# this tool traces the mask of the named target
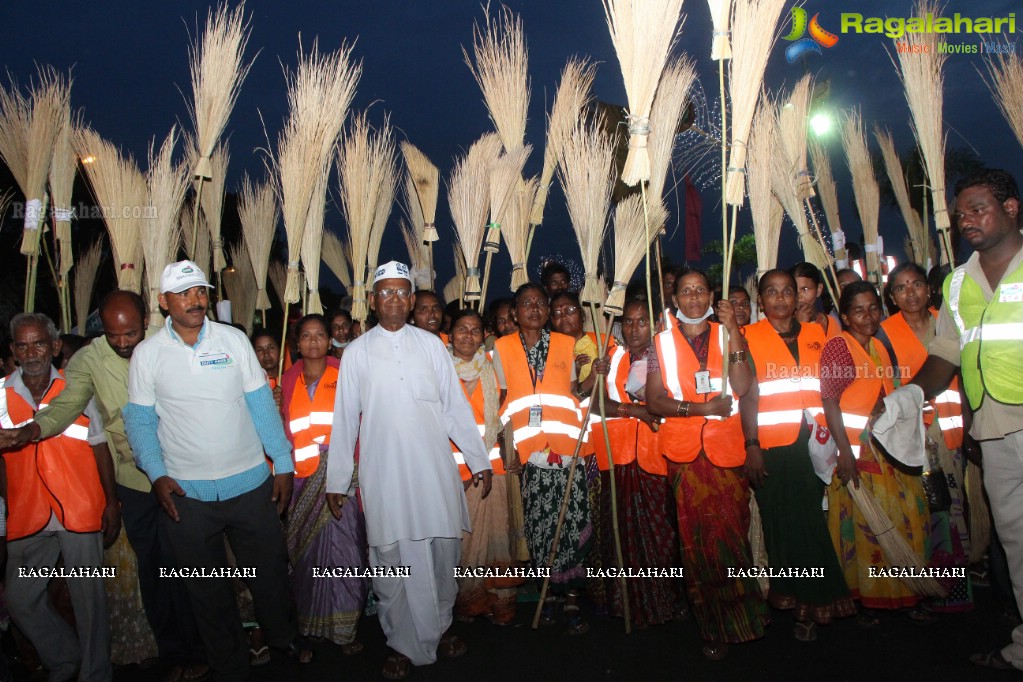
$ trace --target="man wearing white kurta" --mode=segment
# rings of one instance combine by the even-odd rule
[[[434,663],[441,644],[441,653],[451,656],[464,654],[465,644],[441,640],[450,624],[457,591],[454,570],[459,561],[462,531],[471,531],[461,479],[451,455],[450,439],[461,449],[476,484],[483,484],[485,496],[491,485],[491,468],[469,404],[460,385],[450,356],[437,336],[405,324],[415,300],[408,267],[393,261],[377,269],[371,303],[380,324],[353,341],[345,351],[336,398],[327,469],[327,502],[337,518],[353,480],[356,439],[360,446],[359,480],[366,519],[370,563],[374,566],[409,566],[409,577],[373,578],[373,589],[379,600],[379,618],[390,647],[401,655],[388,659],[389,676],[402,677],[410,662],[416,665]]]

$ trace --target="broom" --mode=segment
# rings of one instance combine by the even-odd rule
[[[71,237],[71,221],[74,216],[71,205],[74,180],[77,170],[78,159],[71,146],[71,131],[73,126],[81,123],[77,121],[71,122],[70,103],[63,113],[61,127],[54,144],[49,174],[50,193],[53,204],[53,220],[55,224],[55,235],[59,248],[58,289],[61,312],[61,329],[70,329],[72,324],[71,316],[72,308],[68,283],[68,276],[73,264],[73,257]]]
[[[561,145],[570,134],[585,109],[592,100],[591,91],[597,65],[591,63],[585,58],[574,57],[568,61],[561,73],[561,77],[549,118],[543,165],[530,215],[525,253],[522,262],[525,268],[535,230],[541,226],[543,219],[543,214],[549,191],[556,167]]]
[[[493,254],[499,251],[502,224],[507,224],[512,204],[517,204],[517,199],[522,183],[522,171],[526,161],[531,152],[531,146],[527,145],[514,151],[503,154],[491,165],[489,177],[490,216],[482,247],[486,254],[479,309],[482,313],[485,306],[486,297]]]
[[[423,218],[422,241],[427,242],[428,256],[429,289],[433,290],[434,284],[433,261],[433,242],[439,241],[439,235],[436,229],[436,213],[439,191],[439,170],[419,149],[407,142],[401,142],[401,149],[419,210]],[[407,193],[408,211],[412,210],[412,194]]]
[[[158,300],[160,292],[160,280],[165,266],[172,261],[181,236],[178,218],[188,186],[188,169],[185,164],[175,165],[173,161],[174,148],[177,141],[177,130],[173,125],[159,150],[155,152],[155,140],[150,143],[148,154],[149,169],[147,175],[148,200],[146,204],[147,211],[141,222],[141,239],[148,289],[149,311],[149,334],[156,333],[163,323]]]
[[[878,233],[879,198],[879,189],[874,175],[872,161],[867,146],[863,122],[858,110],[854,109],[847,114],[841,131],[842,143],[852,178],[855,201],[863,230],[867,271],[867,279],[875,284],[879,291],[882,287],[880,243]]]
[[[466,275],[467,268],[464,259],[464,253],[456,242],[453,248],[453,260],[455,268],[455,275],[448,281],[443,290],[444,300],[448,301],[461,300],[464,298]]]
[[[988,58],[987,65],[989,78],[985,78],[986,83],[991,91],[995,101],[1003,115],[1013,131],[1019,143],[1023,146],[1023,61],[1018,53],[1004,54],[999,53]]]
[[[373,222],[367,254],[367,263],[368,271],[374,272],[379,264],[379,253],[385,228],[393,206],[398,181],[397,152],[389,117],[385,116],[384,123],[372,139],[373,181],[377,188],[377,195],[373,215]]]
[[[760,276],[777,265],[783,210],[772,192],[771,185],[772,162],[775,125],[774,113],[769,101],[764,96],[761,100],[753,122],[747,163],[748,167],[747,180],[750,207],[757,257],[757,271]]]
[[[323,168],[314,186],[300,250],[300,256],[308,293],[305,301],[304,314],[323,314],[323,308],[319,292],[319,278],[327,187],[331,168],[331,159]]]
[[[708,0],[713,26],[711,60],[720,61],[731,58],[732,54],[729,38],[729,22],[732,0]]]
[[[533,177],[519,183],[503,219],[502,229],[512,265],[510,289],[513,293],[530,279],[526,268],[531,215],[539,188],[538,178]]]
[[[415,182],[411,174],[406,177],[404,198],[407,221],[402,219],[401,224],[402,235],[405,241],[409,256],[409,264],[412,269],[412,278],[415,289],[432,289],[433,284],[432,255],[433,242],[425,240],[426,225],[422,207],[418,196]]]
[[[324,230],[321,249],[323,262],[339,281],[346,291],[350,291],[353,287],[347,258],[340,238],[333,232],[329,230]]]
[[[875,125],[874,135],[881,149],[883,161],[897,202],[907,228],[910,247],[907,252],[917,264],[926,268],[929,260],[930,245],[926,230],[918,212],[911,206],[907,181],[890,132]]]
[[[988,550],[991,538],[991,517],[987,499],[983,489],[982,470],[972,462],[967,462],[966,473],[966,490],[969,512],[969,536],[970,540],[969,555],[969,564],[982,562]]]
[[[211,239],[212,269],[211,277],[220,273],[227,265],[222,234],[222,221],[225,196],[226,173],[230,160],[230,156],[226,143],[218,144],[208,162],[213,174],[207,181],[210,186],[201,194],[199,203],[205,223]],[[195,166],[194,155],[198,153],[193,146],[189,157],[194,160],[189,164]]]
[[[261,311],[262,323],[266,327],[266,312],[271,306],[266,290],[267,272],[279,214],[271,182],[265,182],[257,187],[251,181],[247,175],[243,179],[242,186],[238,196],[238,210],[242,231],[244,244],[247,250],[257,288],[255,302],[255,307]]]
[[[912,118],[912,127],[922,154],[926,168],[941,256],[941,264],[954,265],[954,255],[949,231],[951,226],[944,186],[945,140],[942,121],[943,81],[942,69],[948,54],[939,51],[939,34],[931,32],[908,32],[899,40],[906,50],[896,50],[901,79]],[[915,7],[915,15],[919,17],[938,16],[941,10],[933,0],[920,0]]]
[[[224,284],[228,297],[231,302],[232,322],[244,326],[247,334],[251,334],[256,311],[257,283],[247,247],[240,242],[229,247],[229,254],[232,265],[224,270]]]
[[[144,206],[147,196],[146,180],[130,156],[122,156],[119,150],[88,127],[74,129],[72,136],[72,144],[80,158],[92,157],[93,161],[83,166],[97,205],[104,207],[103,212],[113,254],[119,289],[141,293],[142,257],[140,238],[141,229],[141,213],[132,209]]]
[[[320,55],[318,41],[314,41],[310,54],[304,57],[300,44],[298,64],[294,72],[287,72],[289,116],[278,139],[277,156],[270,160],[287,238],[287,277],[284,294],[284,323],[281,346],[285,347],[289,304],[300,302],[301,290],[299,260],[303,235],[316,183],[335,146],[362,70],[361,65],[351,61],[352,47],[342,44],[336,52]]]
[[[529,98],[528,60],[525,37],[521,17],[515,15],[507,6],[503,6],[496,17],[491,17],[488,7],[484,6],[484,26],[475,23],[473,33],[473,53],[476,65],[463,47],[463,56],[465,61],[482,91],[488,111],[506,152],[514,152],[523,147]]]
[[[755,494],[751,493],[749,502],[750,524],[748,531],[748,540],[750,547],[753,567],[769,567],[769,559],[767,553],[762,520]],[[769,590],[769,578],[764,575],[758,575],[757,580],[762,596],[767,597]]]
[[[352,271],[353,319],[363,322],[368,314],[366,289],[367,277],[367,260],[380,190],[376,183],[375,171],[377,162],[374,156],[376,152],[367,117],[365,111],[354,118],[349,132],[345,136],[337,151],[337,163],[339,171],[341,205],[348,227],[348,253]]]
[[[457,161],[448,182],[448,198],[450,211],[466,268],[464,291],[464,300],[475,302],[481,299],[480,272],[478,266],[478,257],[481,249],[489,204],[489,169],[500,153],[502,143],[496,134],[489,133],[484,135],[473,144],[465,156]]]
[[[194,209],[191,203],[186,200],[179,216],[179,224],[182,240],[182,249],[188,259],[192,261],[204,272],[208,272],[212,257],[211,250],[211,241],[204,220],[197,221],[193,219]],[[196,245],[194,251],[190,253],[187,250],[192,244]],[[194,230],[198,232],[198,236],[193,234]]]
[[[287,277],[287,268],[284,263],[278,260],[272,260],[268,267],[268,279],[283,309],[285,303],[285,297]]]
[[[614,215],[614,278],[611,290],[604,304],[605,315],[622,315],[627,286],[639,264],[648,252],[650,242],[645,237],[652,237],[655,233],[647,234],[645,227],[644,209],[641,196],[634,194],[628,196],[615,206]],[[652,224],[661,224],[667,219],[667,212],[658,199],[648,210]]]
[[[892,521],[865,486],[857,487],[851,484],[847,489],[881,547],[882,551],[890,566],[923,570],[925,567],[924,563],[904,538],[894,528]],[[941,598],[947,596],[947,591],[931,576],[905,577],[900,576],[900,580],[917,595]]]
[[[836,268],[846,268],[849,264],[847,252],[845,246],[845,235],[841,227],[838,204],[837,187],[834,180],[829,156],[824,147],[816,143],[811,143],[809,147],[811,157],[816,176],[816,185],[831,235],[832,246],[834,254]]]
[[[78,331],[80,335],[86,335],[87,320],[90,312],[90,305],[100,265],[103,259],[102,237],[95,240],[90,246],[80,251],[75,267],[74,278],[74,305]]]
[[[213,162],[214,149],[225,128],[243,83],[253,62],[244,63],[243,55],[251,32],[250,22],[244,17],[244,0],[234,10],[230,10],[226,2],[218,6],[216,13],[209,11],[204,32],[189,49],[189,65],[193,99],[189,106],[189,113],[195,134],[196,155],[190,159],[195,183],[195,206],[203,208],[203,182],[216,179],[223,188],[224,178],[216,175],[217,168]],[[218,272],[223,266],[222,245],[214,247],[214,264]],[[194,227],[191,231],[193,241],[199,233]],[[189,252],[196,252],[194,241]],[[198,213],[194,213],[193,222],[198,221]],[[213,235],[215,243],[219,238],[218,233]]]
[[[429,263],[425,245],[420,237],[420,233],[405,220],[401,220],[400,225],[403,240],[407,249],[413,282],[415,290],[428,289],[430,283],[428,278],[424,278],[422,274],[428,272]]]

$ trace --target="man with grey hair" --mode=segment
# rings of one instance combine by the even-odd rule
[[[109,680],[113,674],[109,654],[109,628],[102,574],[104,534],[114,540],[121,526],[112,459],[107,448],[94,447],[106,442],[101,421],[92,404],[58,435],[2,450],[7,479],[6,504],[7,601],[14,621],[35,646],[51,679],[68,679],[79,669],[79,680]],[[12,351],[20,367],[0,383],[0,426],[9,429],[24,425],[65,388],[65,378],[53,368],[52,360],[60,353],[61,345],[54,323],[44,314],[22,313],[11,320]],[[77,633],[65,622],[48,598],[47,586],[61,557],[75,614]]]

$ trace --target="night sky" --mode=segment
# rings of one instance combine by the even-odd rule
[[[307,48],[317,36],[322,50],[333,50],[344,40],[357,40],[355,54],[365,67],[352,108],[370,108],[374,122],[390,111],[399,136],[420,147],[447,176],[454,158],[491,126],[479,90],[462,57],[462,46],[471,47],[473,21],[483,19],[482,7],[473,0],[339,0],[310,3],[251,0],[246,4],[253,21],[248,55],[260,51],[227,127],[232,155],[227,190],[234,191],[244,171],[262,178],[263,117],[273,145],[287,110],[282,65],[295,66],[299,33]],[[174,122],[188,123],[185,95],[190,99],[187,51],[190,38],[205,19],[209,2],[3,2],[0,19],[8,29],[1,49],[8,72],[23,84],[34,74],[36,63],[73,71],[72,103],[98,132],[142,161],[151,137],[163,138]],[[525,172],[538,175],[542,162],[545,120],[562,65],[571,55],[588,55],[600,64],[594,92],[600,101],[625,104],[624,88],[599,0],[512,0],[507,4],[524,18],[532,88],[527,139],[535,149]],[[875,121],[892,129],[900,153],[912,146],[908,108],[883,36],[846,34],[833,49],[787,65],[781,44],[772,52],[767,71],[767,87],[791,86],[806,69],[831,82],[830,104],[836,111],[860,105],[869,132]],[[1020,148],[977,72],[984,69],[985,55],[952,55],[946,63],[945,113],[949,145],[972,148],[987,165],[1021,173]],[[716,64],[709,59],[711,23],[707,3],[689,0],[682,7],[687,16],[676,51],[684,51],[696,58],[701,80],[711,94],[716,90]],[[825,28],[838,32],[841,11],[904,17],[910,13],[911,2],[806,0],[805,7]],[[579,259],[560,193],[553,193],[535,255],[559,253]],[[851,190],[837,134],[828,143],[839,187],[843,226],[852,241],[859,237]],[[967,16],[1003,16],[1021,7],[1011,0],[948,2],[945,15],[958,11]],[[719,188],[708,182],[704,185],[703,239],[716,239],[719,224]],[[437,224],[441,232],[439,269],[442,283],[450,274],[451,230],[443,187]],[[402,209],[396,204],[381,253],[381,261],[407,257],[396,223]],[[882,208],[881,231],[892,250],[901,251],[903,228],[896,212]],[[779,261],[784,266],[799,259],[793,227],[784,228]],[[682,261],[683,241],[681,230],[666,241],[666,253],[677,262]],[[336,202],[336,183],[326,222],[331,229],[345,230]],[[507,254],[499,255],[501,289],[507,281]],[[949,42],[977,42],[976,37],[964,36]]]

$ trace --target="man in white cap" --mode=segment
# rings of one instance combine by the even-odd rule
[[[461,478],[452,458],[449,438],[460,448],[477,485],[482,484],[485,497],[490,491],[492,472],[488,457],[449,354],[437,336],[405,323],[415,302],[408,266],[393,261],[376,269],[371,305],[380,324],[351,342],[345,351],[335,405],[327,471],[327,504],[338,519],[353,482],[355,445],[358,438],[360,449],[358,480],[365,512],[371,566],[409,568],[408,577],[373,577],[373,589],[379,600],[379,619],[392,651],[383,672],[390,680],[407,676],[409,664],[424,665],[435,662],[438,653],[451,658],[466,653],[464,642],[445,633],[450,624],[457,591],[454,570],[460,560],[462,531],[471,531]]]
[[[287,553],[279,517],[291,499],[294,468],[289,445],[263,371],[245,334],[229,326],[208,321],[209,285],[203,272],[190,260],[169,264],[162,272],[159,305],[169,315],[163,329],[137,346],[129,367],[128,402],[122,413],[135,462],[152,480],[153,491],[166,514],[163,521],[190,598],[209,664],[218,680],[248,679],[249,655],[232,585],[227,577],[206,577],[237,574],[229,567],[223,538],[225,534],[253,597],[261,626],[269,644],[307,662],[312,653],[301,650],[287,573]],[[265,461],[264,452],[274,461],[274,476]]]

